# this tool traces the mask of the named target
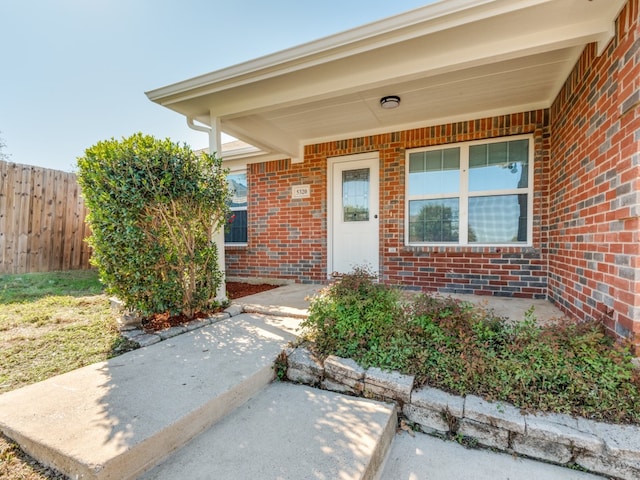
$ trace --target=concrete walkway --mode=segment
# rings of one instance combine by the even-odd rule
[[[594,475],[507,454],[486,450],[466,448],[453,441],[447,441],[434,437],[417,433],[412,437],[406,431],[396,435],[382,474],[379,480],[455,480],[459,479],[490,480],[593,480],[605,478]]]
[[[558,467],[482,450],[467,450],[456,444],[418,434],[413,438],[406,434],[393,437],[396,421],[395,406],[291,384],[269,384],[274,377],[273,362],[289,341],[295,339],[300,317],[305,317],[309,297],[321,288],[316,285],[289,285],[241,299],[246,312],[103,362],[14,391],[0,395],[0,430],[18,442],[28,454],[74,478],[91,479],[255,478],[266,479],[313,479],[324,478],[406,480],[466,478],[499,480],[511,478],[588,480],[596,477]],[[511,315],[520,315],[529,305],[510,302]],[[505,305],[505,299],[495,299],[497,305]],[[381,472],[380,465],[386,456],[386,466]]]
[[[394,406],[293,384],[274,383],[213,427],[205,432],[160,465],[143,476],[143,480],[172,480],[186,478],[191,480],[232,479],[373,479],[384,459],[395,434],[396,415]]]
[[[225,416],[263,388],[273,379],[273,364],[278,355],[294,337],[298,322],[291,319],[242,314],[223,321],[114,358],[0,395],[0,430],[19,443],[26,452],[40,461],[74,478],[122,479],[135,477]]]
[[[242,306],[245,312],[259,313],[276,316],[285,316],[297,318],[306,318],[308,314],[309,301],[312,296],[316,294],[322,289],[323,285],[295,284],[289,284],[277,288],[249,296],[238,299],[235,303]]]

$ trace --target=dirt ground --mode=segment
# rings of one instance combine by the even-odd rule
[[[231,300],[237,299],[246,296],[255,294],[272,289],[277,288],[277,285],[263,284],[252,284],[240,282],[227,282],[226,285],[228,295]]]
[[[168,328],[185,324],[192,320],[206,317],[213,312],[197,312],[191,319],[183,315],[175,315],[171,316],[169,313],[157,314],[143,320],[142,325],[144,329],[147,333],[151,333]],[[272,289],[277,287],[276,285],[266,284],[252,284],[241,282],[227,282],[226,287],[229,300],[233,300]]]

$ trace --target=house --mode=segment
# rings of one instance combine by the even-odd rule
[[[246,203],[234,203],[236,218],[245,219],[245,231],[226,235],[226,275],[291,279],[300,282],[320,282],[357,264],[368,264],[384,282],[430,291],[549,299],[572,317],[602,319],[611,333],[624,338],[640,332],[640,0],[445,0],[294,48],[147,92],[149,99],[185,116],[191,126],[209,133],[211,149],[220,152],[220,132],[226,132],[247,144],[223,156],[234,183],[246,187]]]

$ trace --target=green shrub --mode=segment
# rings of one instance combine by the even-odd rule
[[[520,322],[510,322],[491,313],[455,299],[418,295],[409,303],[402,301],[403,296],[390,287],[373,282],[366,272],[359,270],[323,290],[310,304],[310,318],[304,323],[320,354],[351,357],[364,367],[376,366],[415,375],[417,386],[427,384],[459,395],[476,394],[490,400],[507,401],[525,410],[567,413],[599,420],[627,423],[640,423],[640,375],[633,369],[629,350],[614,343],[604,333],[603,326],[596,322],[588,322],[540,326],[530,310]]]
[[[375,282],[370,272],[363,268],[356,268],[353,273],[344,276],[341,280],[326,287],[322,294],[312,299],[309,318],[303,322],[303,327],[314,334],[314,339],[320,351],[333,353],[340,356],[353,358],[366,364],[367,358],[380,349],[393,334],[392,330],[397,316],[402,315],[398,292],[388,286]]]
[[[78,179],[90,213],[88,219],[92,232],[89,242],[93,248],[92,262],[98,269],[108,292],[117,296],[129,307],[145,315],[166,312],[191,316],[197,311],[211,308],[215,303],[216,291],[221,281],[214,235],[225,220],[227,191],[226,176],[219,159],[207,154],[197,155],[189,147],[139,134],[119,141],[111,140],[100,142],[86,150],[84,157],[78,159]]]

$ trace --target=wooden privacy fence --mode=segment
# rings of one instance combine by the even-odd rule
[[[40,272],[89,268],[90,249],[84,239],[90,232],[85,222],[87,211],[83,199],[80,195],[79,188],[75,174],[54,170],[0,161],[0,274],[15,273]]]

